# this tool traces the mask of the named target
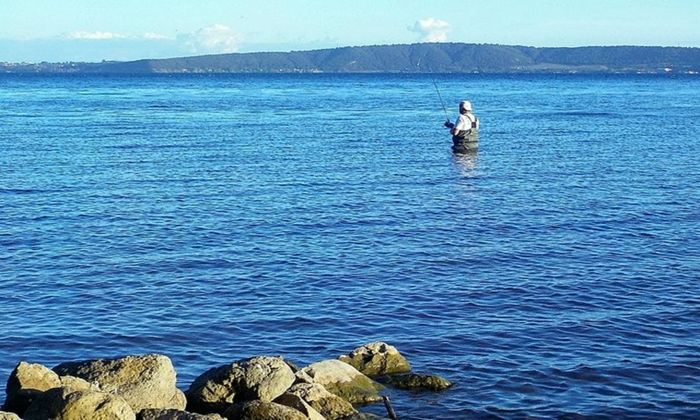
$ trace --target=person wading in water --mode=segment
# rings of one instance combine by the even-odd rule
[[[460,114],[455,125],[448,120],[444,124],[444,126],[451,129],[450,132],[452,135],[453,145],[452,149],[454,153],[463,153],[476,150],[478,146],[478,139],[479,119],[473,114],[471,102],[465,100],[460,102],[459,107]]]

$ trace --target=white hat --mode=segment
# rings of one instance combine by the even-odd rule
[[[472,105],[470,101],[463,100],[465,101],[461,101],[459,105],[460,109],[461,110],[472,111]]]

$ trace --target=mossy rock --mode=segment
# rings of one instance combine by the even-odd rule
[[[355,349],[347,355],[340,356],[339,360],[349,364],[364,374],[370,376],[385,375],[410,372],[411,366],[404,356],[400,354],[395,347],[383,342],[374,342],[362,346]]]
[[[379,380],[396,388],[407,390],[417,390],[440,391],[444,390],[452,386],[451,382],[437,375],[415,374],[402,374],[382,377]]]
[[[199,414],[173,409],[145,409],[137,414],[137,420],[225,420],[219,414]]]
[[[379,391],[384,387],[360,372],[350,365],[338,360],[325,360],[308,366],[297,373],[297,377],[305,377],[310,379],[314,383],[321,384],[330,392],[343,398],[353,404],[364,404],[382,400]]]

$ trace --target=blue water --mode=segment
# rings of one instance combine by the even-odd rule
[[[439,100],[429,76],[367,75],[77,77],[1,75],[0,88],[0,387],[20,359],[52,366],[68,360],[157,352],[172,357],[182,389],[207,368],[254,355],[281,354],[300,365],[343,354],[368,341],[384,340],[400,348],[417,371],[441,374],[457,384],[443,393],[388,392],[401,419],[558,417],[576,414],[598,418],[700,418],[700,78],[635,76],[436,76],[453,120],[459,99],[470,98],[482,122],[478,154],[453,157]],[[370,406],[367,410],[382,414],[383,406]]]

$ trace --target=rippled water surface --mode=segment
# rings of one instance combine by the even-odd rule
[[[482,121],[478,154],[451,156],[451,142],[441,124],[444,116],[430,77],[379,75],[72,77],[3,75],[0,84],[0,388],[19,359],[52,365],[68,360],[157,352],[172,357],[182,389],[208,368],[253,355],[281,354],[301,365],[342,354],[365,342],[382,339],[396,345],[419,371],[441,374],[457,384],[442,394],[389,391],[400,418],[558,417],[577,414],[594,417],[700,417],[700,81],[697,77],[437,76],[437,83],[451,109],[460,99],[471,98]],[[381,414],[381,405],[366,409]]]

